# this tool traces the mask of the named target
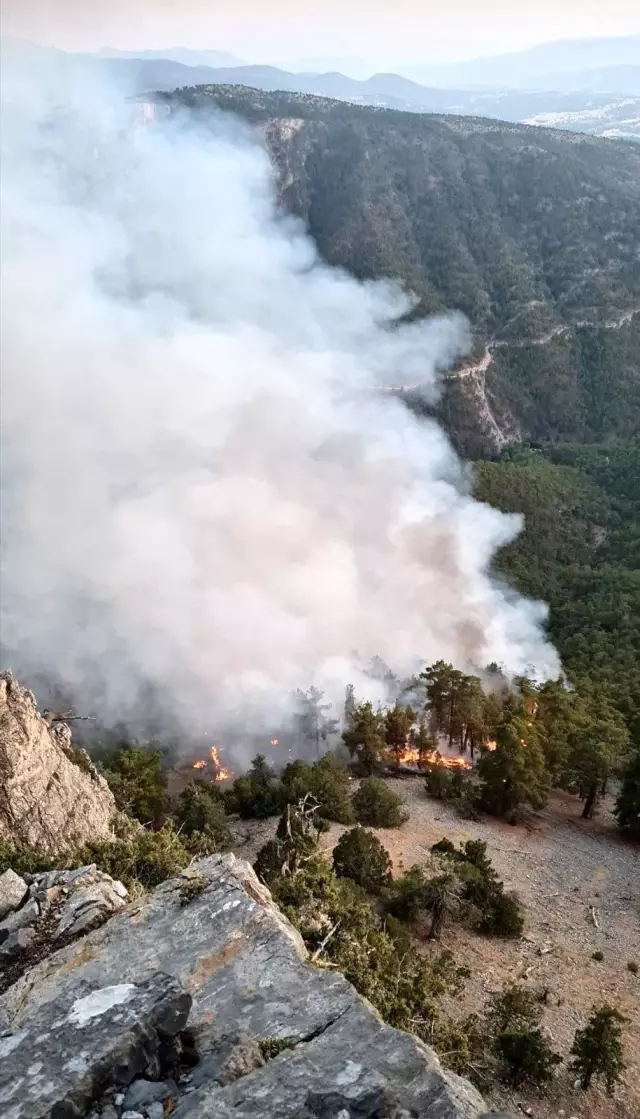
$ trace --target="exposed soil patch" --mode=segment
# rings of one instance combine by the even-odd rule
[[[521,982],[534,991],[549,988],[542,1023],[554,1048],[566,1057],[577,1026],[582,1025],[594,1003],[610,1002],[630,1018],[625,1035],[626,1073],[613,1101],[596,1088],[586,1094],[574,1090],[571,1079],[562,1066],[552,1091],[544,1098],[535,1094],[495,1095],[492,1103],[531,1109],[535,1119],[554,1119],[562,1113],[582,1119],[637,1119],[640,1114],[640,978],[626,969],[629,961],[640,963],[640,849],[619,839],[608,801],[595,821],[581,821],[577,798],[555,791],[546,809],[524,825],[512,826],[490,818],[474,821],[462,820],[453,807],[427,798],[421,777],[387,779],[410,809],[410,819],[402,829],[376,830],[389,853],[396,873],[428,858],[430,846],[444,835],[455,841],[482,839],[488,843],[488,852],[507,889],[517,890],[527,912],[524,936],[516,941],[485,938],[458,927],[445,928],[442,945],[451,949],[457,961],[472,968],[464,995],[450,1009],[461,1015],[481,1009],[490,994],[509,982]],[[274,834],[277,820],[240,822],[237,826],[237,854],[252,861],[261,845]],[[322,839],[322,847],[329,853],[345,828],[335,824]],[[603,952],[602,962],[591,959],[594,952]],[[600,927],[593,925],[592,909]]]

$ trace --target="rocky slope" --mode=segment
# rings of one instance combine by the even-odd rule
[[[80,845],[90,839],[105,839],[111,835],[111,824],[116,812],[115,800],[106,782],[93,767],[87,755],[72,751],[70,729],[63,721],[51,725],[39,714],[33,694],[15,681],[9,672],[0,673],[0,838],[24,842],[48,854],[56,854]]]
[[[418,315],[457,307],[473,324],[478,349],[468,364],[476,367],[487,353],[491,359],[480,387],[477,377],[449,378],[441,414],[467,455],[496,446],[503,431],[505,438],[587,440],[632,434],[640,424],[640,146],[479,118],[430,116],[358,107],[309,95],[253,90],[237,86],[211,86],[179,91],[165,99],[173,108],[185,104],[206,123],[217,106],[245,117],[264,136],[280,174],[282,199],[287,208],[305,220],[323,257],[360,277],[397,277],[418,295]]]
[[[434,1053],[415,1038],[384,1025],[339,973],[307,966],[305,946],[247,864],[230,855],[209,857],[120,911],[99,928],[54,952],[15,983],[0,1000],[3,1119],[77,1119],[81,1116],[106,1119],[149,1117],[256,1119],[385,1119],[475,1119],[486,1111],[482,1099],[468,1083],[442,1069]]]

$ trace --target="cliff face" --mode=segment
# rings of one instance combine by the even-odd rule
[[[175,1119],[250,1119],[411,1119],[477,1119],[486,1109],[472,1085],[444,1071],[434,1053],[415,1038],[386,1026],[340,974],[307,965],[304,945],[248,864],[227,855],[208,858],[120,911],[99,928],[57,951],[20,978],[0,1000],[0,1055],[3,1059],[4,1119],[115,1118],[130,1110],[151,1117],[172,1113]]]
[[[39,714],[33,694],[18,684],[8,672],[0,675],[0,837],[25,842],[49,854],[55,854],[79,845],[88,840],[109,838],[111,831],[110,824],[116,812],[115,802],[106,782],[93,768],[87,757],[86,768],[80,768],[68,754],[71,738],[69,729],[63,722],[50,727]]]

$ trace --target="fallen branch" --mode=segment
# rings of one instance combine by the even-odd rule
[[[330,930],[317,949],[313,954],[311,958],[311,962],[315,962],[323,952],[326,946],[339,927],[341,923],[339,919],[334,926]]]
[[[600,926],[597,915],[599,911],[596,910],[595,907],[591,906],[590,913],[593,924],[596,929],[600,929]]]

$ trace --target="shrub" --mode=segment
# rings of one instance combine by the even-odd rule
[[[8,869],[13,869],[18,875],[29,874],[34,874],[50,870],[60,864],[54,859],[24,843],[0,837],[0,875]]]
[[[333,864],[336,874],[340,877],[348,877],[369,893],[378,893],[391,881],[391,863],[386,850],[374,833],[357,825],[343,834],[333,852]]]
[[[287,804],[279,822],[275,838],[267,842],[259,851],[253,867],[257,874],[268,886],[280,877],[293,874],[314,855],[317,847],[317,831],[314,826],[314,817],[318,805],[308,794],[297,806]]]
[[[300,759],[296,759],[285,766],[280,778],[283,789],[290,803],[295,803],[311,791],[312,777],[312,766]]]
[[[191,855],[181,838],[176,832],[172,822],[168,822],[155,832],[138,827],[127,835],[112,841],[88,843],[76,853],[72,862],[66,861],[65,866],[95,863],[100,870],[121,881],[128,887],[138,885],[144,888],[152,888],[181,871],[191,860]]]
[[[256,755],[248,772],[236,779],[231,790],[224,793],[226,806],[231,812],[236,811],[243,819],[256,818],[267,818],[280,813],[287,798],[281,784],[276,781],[274,774],[263,755]]]
[[[388,903],[388,910],[394,917],[405,921],[412,920],[426,906],[426,888],[428,879],[423,869],[418,866],[413,866],[401,876],[394,880],[391,894]]]
[[[596,961],[600,962],[604,959],[604,955],[603,952],[598,950],[599,951],[595,951],[592,955],[592,959]]]
[[[179,827],[181,836],[192,853],[204,856],[223,849],[229,845],[230,836],[223,795],[214,785],[199,780],[191,783],[183,790],[178,798],[174,817]]]
[[[487,935],[506,937],[517,937],[521,935],[524,927],[524,916],[522,908],[516,893],[505,893],[501,882],[500,889],[493,892],[487,908],[480,918],[475,926],[478,931]]]
[[[556,1065],[561,1063],[562,1058],[550,1049],[538,1028],[524,1032],[506,1030],[498,1036],[495,1043],[496,1051],[504,1063],[503,1078],[517,1084],[528,1081],[539,1086],[552,1079]]]
[[[433,1040],[434,1023],[440,1018],[437,1001],[442,995],[459,993],[466,971],[456,967],[450,953],[439,953],[428,959],[421,957],[408,958],[399,951],[393,938],[381,928],[375,913],[360,888],[349,878],[338,878],[326,861],[316,856],[294,874],[280,878],[274,883],[273,894],[279,905],[300,931],[310,951],[321,952],[321,958],[339,968],[360,993],[370,1000],[385,1020],[398,1028],[409,1030],[426,1040]]]
[[[272,1037],[268,1037],[260,1040],[259,1045],[261,1053],[265,1061],[273,1059],[282,1052],[294,1047],[296,1043],[295,1039]]]
[[[428,795],[439,800],[448,800],[453,796],[452,771],[439,762],[427,763],[425,767],[425,787]]]
[[[499,993],[493,995],[487,1004],[486,1017],[490,1032],[495,1036],[505,1032],[515,1032],[526,1033],[536,1028],[541,1016],[541,1009],[533,993],[520,985],[510,984]]]
[[[319,804],[318,813],[320,817],[343,824],[352,824],[356,818],[350,798],[350,774],[344,763],[333,754],[327,753],[311,766],[311,782],[310,791]]]
[[[122,746],[102,763],[104,775],[112,791],[119,809],[144,824],[159,826],[168,809],[168,799],[166,778],[161,767],[162,752],[129,746]]]
[[[630,973],[634,975],[637,975],[639,971],[639,967],[636,961],[629,961],[627,964],[627,968]]]
[[[569,1070],[578,1074],[583,1090],[588,1090],[593,1078],[600,1077],[604,1079],[608,1096],[614,1094],[615,1086],[625,1068],[621,1038],[623,1026],[628,1020],[614,1008],[606,1004],[598,1008],[594,1007],[585,1028],[577,1030],[571,1050],[572,1060]]]
[[[524,924],[524,914],[516,894],[505,892],[504,885],[497,875],[487,854],[487,843],[480,840],[467,841],[459,850],[445,838],[431,847],[432,853],[440,855],[454,866],[455,872],[463,885],[463,899],[468,905],[473,927],[478,931],[486,935],[514,937],[521,934]]]
[[[353,799],[353,804],[358,822],[369,826],[390,828],[402,826],[408,818],[408,814],[402,805],[401,798],[388,787],[383,780],[372,777],[363,780]]]
[[[179,889],[179,894],[181,906],[187,905],[204,891],[208,885],[208,881],[205,876],[199,873],[194,873],[183,879]]]

